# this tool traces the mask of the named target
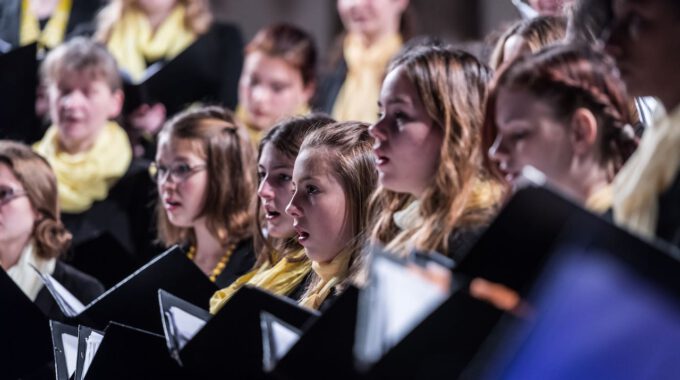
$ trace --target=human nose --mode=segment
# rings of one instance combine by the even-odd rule
[[[382,120],[378,120],[378,121],[369,127],[369,133],[376,141],[376,147],[381,142],[385,141],[387,139],[387,135],[384,128],[384,121]]]
[[[504,146],[501,135],[497,135],[492,145],[488,151],[488,155],[491,160],[500,164],[504,164],[507,163],[508,157],[507,150]]]
[[[298,218],[302,216],[302,211],[297,202],[298,200],[298,193],[296,190],[285,210],[288,215],[295,218]]]
[[[85,97],[81,90],[75,90],[61,96],[61,100],[60,102],[62,107],[66,108],[70,108],[78,106],[84,103]]]
[[[257,191],[257,195],[261,198],[265,200],[270,200],[274,198],[274,192],[268,180],[268,176],[265,176],[261,181],[258,187]]]

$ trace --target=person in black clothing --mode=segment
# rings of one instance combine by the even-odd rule
[[[105,2],[101,0],[73,0],[69,1],[59,0],[3,0],[0,4],[0,42],[0,52],[32,43],[37,41],[41,48],[51,49],[66,40],[69,36],[87,34],[87,30],[92,30],[96,13]],[[24,4],[28,5],[27,9],[23,8]]]
[[[97,280],[58,260],[71,242],[71,235],[60,221],[56,179],[47,161],[23,144],[0,140],[0,262],[3,268],[19,287],[38,307],[50,319],[61,320],[65,318],[33,267],[44,273],[50,274],[85,305],[103,293],[103,287]]]
[[[255,182],[253,177],[254,153],[244,128],[236,123],[231,112],[215,106],[186,110],[169,121],[159,133],[156,160],[149,169],[158,186],[157,216],[159,240],[167,246],[178,244],[187,247],[187,255],[220,289],[228,286],[238,277],[251,270],[255,262],[252,244],[252,228],[253,218],[250,203],[255,190]]]

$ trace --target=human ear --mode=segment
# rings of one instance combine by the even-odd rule
[[[573,114],[571,120],[571,135],[570,137],[574,153],[578,155],[583,155],[593,150],[593,146],[596,145],[598,124],[597,120],[593,113],[588,108],[578,108]]]

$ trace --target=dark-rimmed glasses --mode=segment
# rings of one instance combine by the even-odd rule
[[[148,170],[151,177],[156,183],[163,183],[169,179],[174,183],[180,183],[188,179],[189,177],[197,172],[206,168],[206,164],[191,165],[187,163],[181,162],[174,163],[169,166],[161,165],[156,162],[152,162],[149,166]]]

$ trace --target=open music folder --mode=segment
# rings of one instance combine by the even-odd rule
[[[164,291],[159,291],[158,299],[160,304],[167,348],[174,359],[197,377],[212,377],[220,375],[228,368],[229,374],[237,378],[258,378],[263,376],[262,363],[262,336],[260,324],[260,314],[264,311],[274,314],[291,325],[299,327],[318,316],[317,312],[299,306],[288,298],[277,296],[260,289],[244,285],[215,316],[211,316],[204,310]]]
[[[166,289],[196,304],[206,304],[217,288],[183,252],[179,247],[175,246],[157,257],[96,299],[87,305],[83,305],[51,276],[46,274],[40,274],[45,285],[70,323],[87,325],[103,330],[111,320],[156,333],[163,333],[162,322],[158,317],[157,293],[159,289]]]

